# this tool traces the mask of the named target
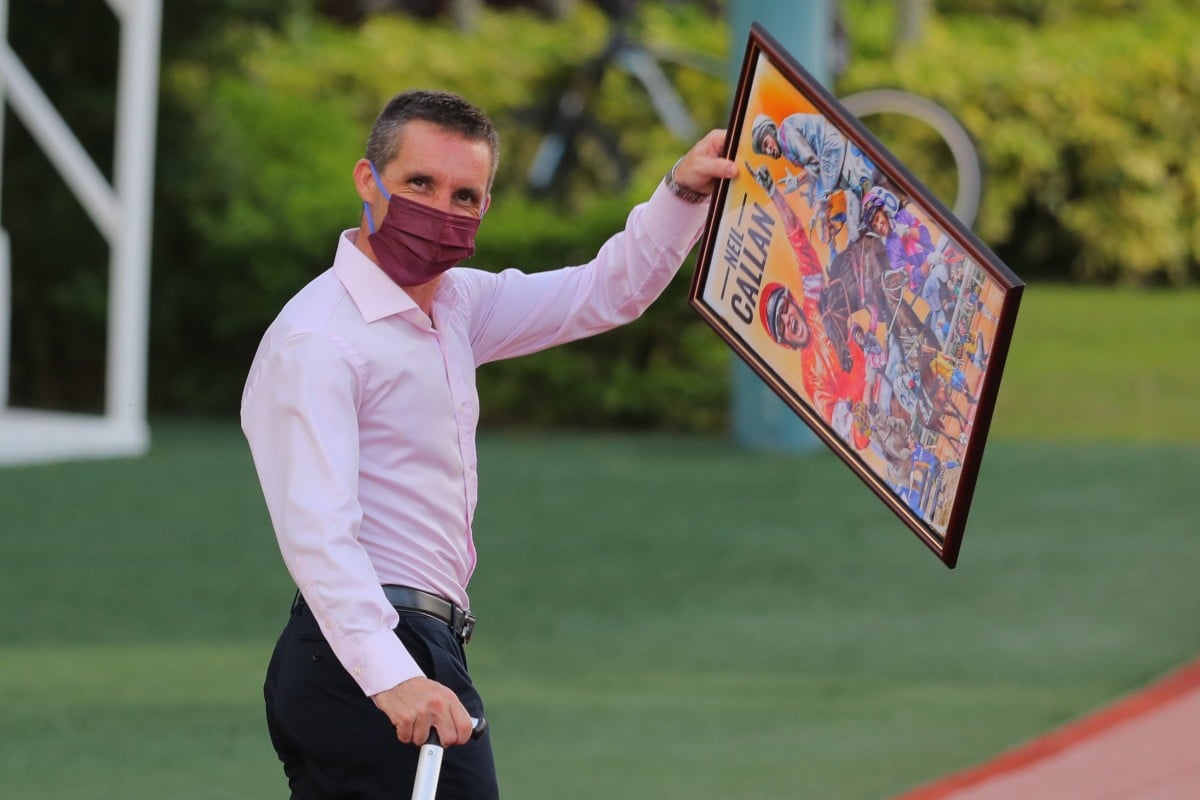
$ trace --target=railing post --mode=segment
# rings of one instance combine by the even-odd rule
[[[161,0],[135,0],[128,2],[121,20],[121,33],[114,162],[115,189],[121,203],[120,234],[111,243],[110,289],[108,331],[108,379],[106,389],[106,416],[120,424],[139,429],[145,428],[148,347],[150,260],[152,232],[153,180],[161,26]]]
[[[106,0],[120,23],[120,35],[113,181],[111,186],[8,42],[8,0],[0,0],[0,111],[10,106],[95,224],[110,247],[105,403],[103,416],[32,409],[13,409],[8,406],[11,356],[11,251],[6,233],[0,225],[0,463],[10,463],[143,454],[149,446],[146,400],[152,205],[162,0]]]
[[[12,297],[10,251],[8,237],[0,218],[0,414],[7,406],[10,375]],[[8,13],[8,0],[0,0],[0,43],[7,43]],[[3,153],[6,94],[3,81],[0,81],[0,153]],[[3,173],[3,159],[0,157],[0,201],[2,201]]]
[[[736,88],[751,22],[759,21],[819,82],[828,83],[831,74],[829,40],[833,31],[832,0],[740,0],[728,4],[731,41],[730,86]],[[805,452],[819,449],[820,442],[803,421],[740,359],[735,358],[732,370],[732,435],[737,444],[753,450],[792,452]]]

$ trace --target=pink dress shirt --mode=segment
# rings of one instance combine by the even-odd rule
[[[474,370],[486,362],[523,355],[607,330],[637,318],[669,283],[697,239],[707,207],[683,202],[661,185],[650,200],[630,212],[625,231],[612,237],[589,264],[530,275],[511,269],[496,273],[461,267],[446,272],[433,300],[433,323],[355,244],[357,229],[341,234],[333,266],[304,287],[284,308],[266,332],[253,361],[242,397],[241,418],[284,562],[338,658],[366,694],[373,695],[423,673],[393,632],[399,616],[385,598],[381,584],[398,584],[426,590],[469,608],[466,588],[476,562],[471,526],[477,500],[476,429],[479,413]]]

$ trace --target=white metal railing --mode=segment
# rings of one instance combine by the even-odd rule
[[[120,23],[120,39],[113,184],[108,183],[7,41],[8,0],[0,0],[0,103],[7,102],[73,192],[111,247],[107,334],[105,407],[93,442],[89,444],[87,430],[76,417],[70,420],[70,437],[79,441],[78,454],[87,456],[129,454],[144,451],[149,442],[146,421],[146,391],[152,192],[160,43],[161,0],[106,0]],[[6,234],[0,226],[0,462],[6,441],[26,440],[29,436],[11,436],[5,429],[11,344],[11,266]],[[56,448],[48,442],[47,457],[73,457],[71,446]],[[33,418],[24,413],[18,416],[26,429]]]

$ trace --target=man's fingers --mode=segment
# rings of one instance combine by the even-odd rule
[[[388,717],[395,729],[399,741],[420,746],[430,739],[430,730],[436,729],[441,740],[447,745],[459,743],[469,738],[471,729],[470,715],[450,689],[434,681],[418,676],[372,697],[373,701]],[[459,733],[465,729],[465,735]]]
[[[430,732],[434,725],[435,715],[428,710],[418,712],[415,716],[411,729],[411,737],[409,741],[413,744],[419,746],[428,741]]]
[[[726,133],[725,129],[714,129],[705,135],[698,143],[694,149],[699,151],[699,155],[705,155],[714,157],[721,156],[724,152]]]
[[[451,714],[456,731],[458,744],[464,744],[470,741],[474,730],[474,724],[472,718],[464,706],[460,703],[456,703]]]
[[[464,744],[470,741],[473,729],[469,715],[464,725],[456,719],[447,719],[438,723],[435,727],[441,745],[447,747]]]
[[[422,704],[422,709],[413,715],[413,720],[407,740],[404,722],[397,723],[397,734],[401,741],[420,746],[431,740],[431,732],[436,731],[439,744],[446,747],[462,744],[470,740],[473,729],[473,724],[469,713],[452,691],[442,685],[431,682],[428,685],[429,691]]]
[[[470,741],[473,731],[473,721],[467,710],[455,696],[451,695],[448,699],[445,713],[438,716],[436,726],[437,732],[442,745],[447,747],[466,743]]]
[[[715,188],[715,181],[737,177],[737,167],[733,162],[723,157],[726,132],[720,128],[711,131],[698,141],[677,164],[674,175],[676,182],[685,187],[708,194]]]

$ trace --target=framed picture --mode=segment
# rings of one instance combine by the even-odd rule
[[[1022,290],[1024,284],[757,23],[752,26],[727,132],[726,155],[743,167],[738,178],[723,182],[712,204],[689,297],[690,304],[726,342],[950,569],[955,566]]]

